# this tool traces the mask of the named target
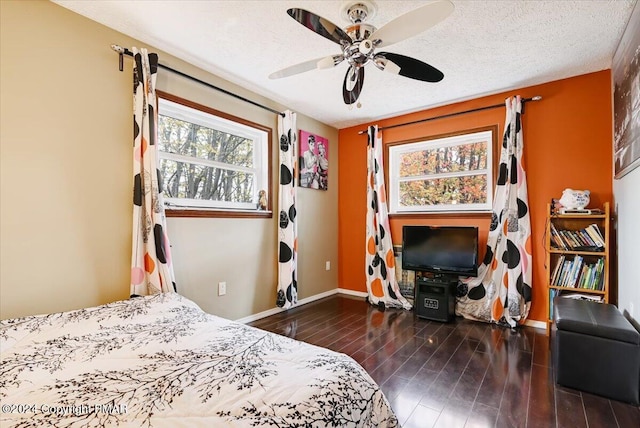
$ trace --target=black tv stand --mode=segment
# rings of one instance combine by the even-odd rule
[[[452,282],[458,282],[459,277],[454,275],[448,274],[424,274],[419,279],[435,283],[448,284]]]
[[[416,280],[416,288],[415,310],[418,317],[436,321],[447,322],[451,321],[455,314],[455,302],[456,290],[459,278],[456,276],[439,274],[428,276],[419,276]]]

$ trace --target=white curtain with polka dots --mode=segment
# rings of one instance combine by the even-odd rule
[[[522,103],[520,95],[505,99],[506,119],[497,181],[494,194],[494,202],[492,216],[483,263],[479,266],[477,278],[464,278],[458,289],[456,314],[469,319],[504,324],[514,327],[525,322],[531,305],[532,291],[532,249],[530,216],[526,175],[524,161],[524,147],[522,125]]]
[[[402,308],[410,311],[412,306],[401,294],[395,272],[396,267],[389,220],[384,176],[382,144],[382,136],[377,126],[370,126],[368,130],[367,173],[366,251],[365,255],[366,283],[368,294],[368,300],[371,304],[386,307]]]
[[[161,183],[158,172],[157,137],[157,101],[155,88],[158,65],[158,54],[148,54],[146,49],[139,49],[132,48],[134,56],[133,84],[134,100],[134,137],[133,172],[134,176],[132,261],[130,295],[147,295],[175,291],[175,280],[171,262],[170,245],[166,232],[166,222]]]
[[[297,139],[296,114],[290,111],[285,112],[278,117],[279,151],[279,183],[278,216],[279,223],[278,234],[278,287],[276,303],[278,307],[289,308],[297,304],[297,246],[296,191],[295,179],[297,172]]]

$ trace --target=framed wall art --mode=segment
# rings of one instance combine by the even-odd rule
[[[327,138],[301,130],[300,129],[299,144],[299,183],[300,187],[324,190],[328,190],[329,158],[329,147]]]
[[[614,117],[614,158],[615,178],[619,179],[640,165],[640,4],[636,4],[614,55],[612,65]]]

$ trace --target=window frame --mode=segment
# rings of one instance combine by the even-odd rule
[[[453,216],[457,217],[474,216],[491,216],[497,170],[500,154],[498,139],[499,125],[492,125],[459,131],[386,143],[384,165],[389,207],[389,217]],[[450,143],[456,139],[461,140],[466,136],[470,137],[476,133],[491,132],[487,163],[488,171],[490,175],[491,188],[488,192],[488,200],[484,208],[471,208],[467,207],[460,209],[452,209],[452,205],[447,205],[437,209],[425,210],[423,206],[415,209],[397,210],[398,190],[392,186],[400,183],[399,177],[392,177],[396,167],[391,163],[394,158],[393,152],[395,147],[423,143],[427,146],[438,147],[449,145],[456,145],[465,143]],[[436,144],[440,140],[444,143]]]
[[[165,213],[167,217],[253,218],[272,218],[272,144],[273,132],[272,128],[241,118],[156,89],[156,94],[158,98],[158,114],[161,114],[160,103],[161,99],[175,103],[194,110],[194,117],[212,115],[220,119],[224,127],[223,131],[228,131],[236,135],[245,135],[247,132],[237,130],[224,122],[232,122],[254,129],[258,132],[264,132],[266,135],[264,147],[256,147],[257,152],[255,156],[256,160],[266,156],[266,171],[262,172],[266,184],[267,198],[267,210],[252,209],[221,206],[217,207],[195,206],[199,204],[188,206],[172,206],[167,203],[174,199],[165,197]],[[168,159],[186,161],[193,158],[165,152],[158,150],[159,159]],[[200,164],[215,167],[215,161],[202,160]],[[179,119],[194,123],[205,125],[200,122],[195,122],[190,119]],[[235,167],[231,169],[243,171],[244,167]],[[225,205],[224,201],[220,201],[221,205]],[[224,164],[225,168],[229,165]]]

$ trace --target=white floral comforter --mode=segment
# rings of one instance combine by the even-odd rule
[[[166,427],[274,426],[279,427],[397,427],[397,420],[380,389],[364,370],[348,356],[204,313],[196,304],[176,294],[172,293],[132,299],[75,311],[0,321],[0,401],[2,406],[0,427],[54,426],[59,427],[143,426]]]

